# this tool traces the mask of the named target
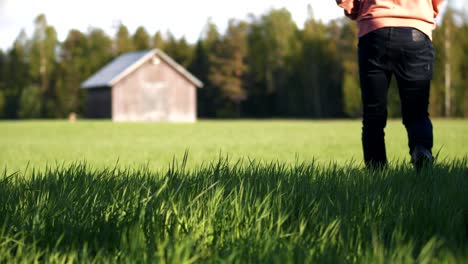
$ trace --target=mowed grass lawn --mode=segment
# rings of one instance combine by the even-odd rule
[[[434,124],[436,136],[436,151],[441,150],[437,164],[418,173],[408,164],[405,132],[399,121],[391,121],[387,130],[388,154],[395,163],[385,170],[371,171],[361,168],[360,121],[202,121],[196,124],[131,124],[81,121],[76,123],[41,121],[0,123],[0,166],[6,170],[0,176],[0,263],[468,263],[468,123],[463,120],[436,120]]]
[[[217,160],[220,156],[229,158],[230,162],[236,162],[240,159],[270,162],[277,161],[282,163],[309,162],[314,160],[320,164],[335,162],[342,165],[362,166],[362,159],[360,135],[361,121],[201,121],[195,124],[141,123],[122,123],[81,121],[76,123],[69,123],[65,121],[28,121],[26,122],[0,122],[0,168],[10,171],[24,170],[28,165],[37,169],[80,161],[84,161],[93,167],[102,168],[113,166],[118,162],[121,167],[134,167],[147,166],[152,169],[166,169],[173,158],[181,160],[185,151],[189,151],[188,166],[192,168]],[[434,120],[435,144],[434,151],[439,153],[439,161],[461,158],[468,155],[468,120]],[[409,161],[406,134],[404,127],[398,119],[389,122],[386,132],[387,151],[389,159],[395,163]]]

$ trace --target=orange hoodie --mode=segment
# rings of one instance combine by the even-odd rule
[[[344,8],[346,15],[352,19],[357,20],[359,31],[359,37],[382,27],[412,27],[418,29],[427,35],[432,39],[432,31],[436,28],[435,19],[439,12],[441,7],[445,0],[336,0],[340,7]]]

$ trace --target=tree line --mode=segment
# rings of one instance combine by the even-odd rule
[[[298,28],[287,9],[274,9],[260,16],[250,16],[245,20],[231,20],[225,32],[220,32],[212,22],[208,21],[199,40],[193,44],[182,38],[177,39],[170,32],[149,34],[144,27],[139,27],[132,34],[124,24],[120,24],[115,35],[111,38],[102,29],[92,28],[85,32],[71,29],[64,41],[59,41],[54,27],[48,23],[45,15],[39,15],[34,21],[34,33],[28,37],[23,30],[8,51],[0,51],[0,118],[14,119],[23,118],[64,118],[71,113],[84,114],[85,90],[80,89],[80,84],[98,70],[117,56],[126,52],[156,48],[161,49],[201,80],[205,85],[198,93],[198,115],[205,118],[235,118],[239,117],[260,118],[276,117],[285,118],[327,118],[360,117],[361,111],[357,58],[357,29],[355,23],[345,18],[334,20],[327,23],[315,19],[310,7],[309,16],[302,28]],[[468,24],[465,16],[450,8],[445,14],[439,29],[434,33],[434,45],[437,51],[435,74],[431,95],[430,111],[432,116],[468,117],[468,52]],[[401,116],[397,89],[393,83],[389,93],[389,114],[393,117]]]

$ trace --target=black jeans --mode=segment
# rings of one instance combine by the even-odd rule
[[[407,130],[410,153],[411,154],[416,146],[420,145],[431,151],[433,146],[433,130],[428,111],[430,88],[430,84],[432,79],[435,54],[431,40],[423,33],[413,28],[387,27],[372,32],[360,38],[358,47],[359,69],[363,107],[363,125],[362,138],[364,157],[366,166],[384,166],[387,162],[384,131],[387,121],[387,97],[390,80],[394,74],[397,81],[401,103],[403,122]]]

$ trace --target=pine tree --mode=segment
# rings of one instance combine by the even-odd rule
[[[51,117],[54,107],[54,103],[53,99],[54,93],[54,80],[55,76],[53,76],[56,70],[57,63],[56,58],[56,50],[58,42],[57,38],[57,34],[53,26],[48,25],[45,15],[41,14],[35,20],[35,30],[31,42],[31,52],[29,57],[31,74],[33,86],[38,87],[39,92],[37,93],[40,97],[41,104],[40,117]]]
[[[468,118],[468,88],[466,84],[468,83],[468,53],[466,52],[468,49],[468,13],[465,13],[463,19],[463,23],[462,27],[460,31],[460,36],[463,36],[461,43],[461,50],[466,51],[461,54],[461,59],[460,57],[461,62],[460,69],[462,83],[461,90],[463,95],[461,96],[464,100],[461,100],[462,104],[461,108],[463,113],[461,116],[467,118]]]
[[[193,58],[193,46],[192,46],[188,43],[184,37],[178,40],[169,32],[167,33],[168,37],[168,38],[165,49],[165,52],[177,62],[182,65],[182,66],[187,68],[191,63]]]
[[[87,62],[89,66],[89,70],[88,74],[94,73],[104,66],[106,64],[113,58],[112,49],[112,40],[108,35],[107,37],[106,33],[101,29],[94,28],[89,31],[87,35],[88,45],[88,52],[86,58]]]
[[[0,118],[4,118],[5,116],[5,103],[6,99],[5,92],[6,87],[5,86],[5,82],[6,76],[5,78],[6,68],[6,56],[3,51],[3,50],[0,49]]]
[[[141,26],[137,28],[132,38],[133,38],[133,46],[135,50],[146,50],[150,49],[150,37],[145,28]]]
[[[301,72],[300,79],[302,80],[303,98],[305,107],[304,111],[306,116],[319,118],[326,117],[336,117],[342,113],[342,74],[343,70],[339,55],[343,52],[347,53],[352,51],[346,50],[339,50],[338,42],[340,37],[338,25],[333,24],[328,26],[310,16],[306,22],[301,35],[302,43],[302,49],[301,58],[304,60],[297,71]]]
[[[447,9],[444,14],[441,26],[434,32],[434,44],[437,53],[436,60],[434,80],[432,85],[430,106],[431,114],[435,116],[443,116],[448,117],[459,116],[463,116],[464,109],[464,101],[466,82],[466,72],[464,67],[466,50],[463,44],[466,37],[463,33],[463,28],[465,24],[463,19],[463,15],[452,7],[449,2]]]
[[[451,41],[450,47],[448,51],[450,53],[449,57],[451,62],[451,105],[451,111],[446,111],[453,117],[460,117],[464,116],[464,100],[467,82],[466,61],[467,58],[466,53],[466,46],[464,45],[466,41],[466,37],[464,29],[466,26],[463,13],[453,8],[448,10],[453,12],[453,23],[449,32],[449,38]]]
[[[214,88],[208,78],[208,75],[210,67],[209,55],[206,49],[202,40],[198,40],[195,47],[194,56],[191,64],[188,69],[195,76],[204,84],[203,88],[197,90],[197,112],[199,117],[214,117],[215,115],[214,106],[209,93]]]
[[[289,90],[287,81],[291,70],[291,65],[290,60],[297,51],[299,44],[297,27],[292,18],[290,13],[285,9],[273,10],[259,18],[252,17],[252,23],[249,30],[248,41],[249,48],[248,63],[249,70],[248,85],[248,92],[250,96],[249,108],[253,111],[255,115],[264,116],[278,115],[287,111],[284,98]]]
[[[58,113],[62,118],[73,112],[78,113],[82,112],[83,108],[82,98],[83,96],[79,85],[92,73],[89,71],[90,66],[88,63],[89,53],[88,40],[85,34],[77,30],[71,30],[61,46],[60,59],[60,81],[57,90],[58,109],[61,111]]]
[[[362,112],[361,101],[361,96],[359,78],[359,72],[357,58],[357,27],[355,23],[346,18],[345,18],[340,21],[341,27],[340,37],[338,43],[340,60],[343,68],[343,95],[344,111],[347,116],[352,117],[360,117]]]
[[[215,55],[214,51],[216,46],[219,45],[221,36],[215,24],[210,21],[208,21],[201,37],[196,44],[192,62],[189,68],[192,73],[204,83],[203,89],[199,89],[197,95],[197,108],[199,116],[204,117],[212,118],[217,116],[217,113],[221,107],[222,102],[220,94],[220,89],[210,80],[209,75],[214,65],[213,62]]]
[[[120,24],[117,31],[115,38],[115,53],[116,55],[120,55],[127,52],[133,51],[134,49],[133,43],[129,33],[128,29],[124,24]]]
[[[159,31],[157,31],[152,38],[151,45],[153,48],[161,50],[165,50],[165,48],[166,44],[161,32]]]
[[[20,105],[20,99],[23,94],[23,92],[30,84],[30,71],[28,61],[28,39],[24,30],[22,30],[13,44],[13,47],[8,52],[6,56],[4,98],[4,114],[6,118],[15,119],[19,117]],[[40,103],[39,98],[36,103],[36,105]]]

